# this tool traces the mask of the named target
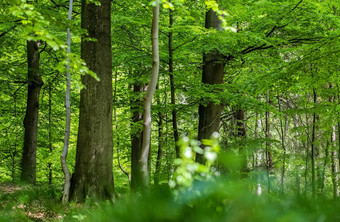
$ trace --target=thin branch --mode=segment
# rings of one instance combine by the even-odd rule
[[[16,94],[27,82],[20,82],[23,84],[16,89],[16,91],[10,96],[15,96]]]
[[[15,29],[18,25],[19,24],[17,24],[13,26],[8,30],[0,34],[0,37],[2,37],[9,33],[11,31]]]
[[[194,41],[198,36],[195,36],[194,38],[177,46],[178,47],[174,47],[173,50],[174,51],[183,46]]]
[[[277,29],[282,28],[288,25],[287,23],[286,25],[278,26],[279,25],[274,25],[273,28],[264,36],[268,37]],[[280,18],[279,17],[279,21],[283,20],[283,18],[288,16],[291,13],[301,4],[303,0],[300,0],[293,8],[292,10],[291,10],[285,15]]]

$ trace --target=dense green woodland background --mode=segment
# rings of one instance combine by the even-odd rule
[[[116,204],[113,208],[110,203],[97,203],[87,200],[88,206],[61,205],[60,201],[64,179],[60,159],[64,143],[66,71],[67,58],[70,57],[71,89],[71,119],[70,142],[67,163],[72,174],[75,166],[79,117],[80,93],[84,88],[81,78],[87,75],[99,79],[86,65],[81,54],[81,45],[86,41],[95,44],[97,40],[87,35],[87,31],[81,28],[81,0],[74,1],[72,20],[67,20],[69,0],[0,0],[0,182],[5,185],[0,185],[0,219],[37,220],[37,212],[45,212],[41,219],[58,219],[73,220],[104,221],[114,217],[119,221],[222,221],[337,221],[339,208],[340,116],[340,2],[335,0],[219,0],[217,5],[214,0],[184,0],[160,1],[159,46],[160,62],[158,83],[152,106],[152,130],[148,166],[152,191],[139,197],[139,173],[134,173],[136,157],[132,150],[140,149],[142,131],[143,99],[152,70],[151,35],[152,10],[156,3],[149,0],[137,0],[111,1],[111,20],[113,143],[113,173]],[[28,77],[27,40],[39,43],[39,74],[43,82],[40,92],[36,164],[36,187],[12,184],[20,184],[24,138],[24,121],[27,103],[27,89],[32,82]],[[222,82],[217,82],[215,72],[207,73],[212,82],[202,82],[207,64],[222,65]],[[222,25],[207,26],[209,12],[219,16]],[[71,55],[66,54],[66,30],[69,26],[72,34]],[[176,158],[176,133],[183,139],[177,143],[183,155]],[[101,8],[105,0],[84,2],[91,2],[88,7]],[[211,138],[202,134],[201,129],[220,132]],[[206,160],[195,162],[196,153],[204,153]],[[222,111],[202,115],[209,109],[219,109]],[[34,207],[34,200],[39,200],[42,207]],[[209,117],[213,122],[202,125]],[[27,205],[19,208],[20,201]],[[96,57],[88,55],[96,63]]]

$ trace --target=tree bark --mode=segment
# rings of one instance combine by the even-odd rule
[[[177,121],[177,117],[176,100],[175,88],[174,79],[174,71],[173,64],[174,66],[173,57],[173,29],[172,31],[173,25],[173,13],[171,9],[169,9],[169,26],[170,30],[169,35],[169,40],[168,44],[169,50],[169,73],[170,79],[171,97],[172,113],[172,117],[173,133],[175,142],[176,154],[176,158],[180,158],[180,148],[177,143],[178,143],[179,139],[178,126]]]
[[[68,55],[66,69],[67,69],[66,74],[67,83],[66,86],[65,101],[66,115],[64,143],[62,154],[60,157],[62,170],[63,170],[65,183],[64,184],[64,188],[63,192],[62,201],[64,203],[68,202],[69,198],[70,189],[71,183],[71,175],[66,162],[68,151],[69,146],[70,130],[71,117],[70,96],[71,89],[70,70],[70,60],[69,58],[71,50],[71,35],[70,28],[67,28],[67,57]],[[72,16],[73,0],[69,0],[69,5],[68,20],[71,20]]]
[[[246,131],[245,116],[245,112],[243,109],[239,108],[235,111],[234,116],[234,117],[236,121],[236,131],[237,137],[238,137],[243,141],[246,137]],[[240,172],[242,177],[245,177],[247,172],[247,159],[246,152],[242,144],[241,147],[239,151],[241,159],[241,165]]]
[[[158,148],[155,171],[154,178],[154,184],[157,185],[159,184],[161,168],[162,159],[163,155],[163,116],[164,116],[162,112],[160,110],[158,113],[158,120],[159,118],[158,125]],[[161,105],[161,101],[159,96],[158,95],[157,102],[159,106]],[[157,84],[157,88],[158,90],[158,86]]]
[[[80,105],[79,124],[76,157],[75,171],[72,177],[71,184],[71,200],[78,202],[82,202],[88,197],[102,199],[110,199],[114,197],[113,166],[112,167],[113,151],[113,136],[112,113],[112,63],[111,40],[111,20],[110,16],[111,0],[100,0],[100,7],[93,3],[87,4],[87,0],[82,0],[82,14],[81,19],[82,28],[88,31],[88,37],[97,39],[94,41],[89,41],[82,39],[81,46],[81,57],[83,58],[90,70],[96,73],[100,80],[99,82],[89,75],[82,76],[82,82],[85,87],[81,92],[80,97]]]
[[[321,184],[320,194],[323,195],[323,193],[324,193],[327,182],[327,178],[326,173],[328,167],[329,157],[329,141],[327,141],[325,151],[324,164],[322,173]]]
[[[143,101],[139,94],[145,91],[145,85],[141,83],[135,83],[133,87],[134,97],[131,101],[132,122],[131,129],[131,189],[136,191],[141,183],[141,174],[139,168],[139,161],[141,153],[142,147],[143,137],[143,133],[139,126],[143,120],[143,112],[142,114]]]
[[[331,155],[332,167],[332,175],[333,191],[333,195],[334,199],[340,198],[339,197],[339,181],[338,170],[339,172],[338,165],[338,161],[336,160],[337,156],[336,145],[336,132],[335,125],[333,125],[332,128],[332,149]]]
[[[39,51],[40,41],[27,41],[27,50],[28,72],[28,86],[27,103],[26,114],[24,120],[24,126],[25,130],[24,135],[24,144],[23,149],[22,164],[21,181],[32,184],[36,183],[36,161],[37,139],[38,126],[39,106],[39,98],[40,92],[43,82],[40,76],[39,71]]]
[[[337,157],[338,157],[337,153],[336,142],[336,131],[335,120],[332,125],[331,136],[331,142],[332,150],[331,154],[332,168],[332,174],[333,192],[333,198],[335,199],[339,198],[339,167]],[[334,103],[335,101],[335,97],[331,97],[330,100],[330,102]],[[330,88],[332,88],[332,85],[330,85]]]
[[[313,115],[312,126],[311,151],[311,158],[312,182],[312,192],[313,198],[315,195],[315,143],[316,125],[316,114],[314,110]],[[316,101],[317,97],[315,89],[313,89],[313,99],[314,107],[315,109]]]
[[[281,144],[283,151],[282,166],[281,177],[281,181],[280,190],[281,196],[284,196],[284,181],[286,170],[286,150],[285,141],[287,129],[287,118],[285,115],[284,120],[285,118],[285,122],[283,125],[283,122],[281,118],[280,117],[280,122],[281,140]],[[280,96],[278,92],[277,96],[279,111],[279,112],[283,112],[282,111],[280,100]]]
[[[48,107],[49,111],[48,116],[49,130],[48,128],[49,136],[49,151],[51,156],[53,152],[52,131],[52,86],[50,81],[48,88],[49,92],[49,98]],[[49,174],[48,178],[49,180],[49,184],[52,184],[53,178],[53,173],[52,162],[49,162],[48,165]]]
[[[270,172],[272,168],[273,164],[272,157],[270,149],[270,142],[268,141],[271,137],[270,130],[270,113],[268,109],[265,114],[265,124],[266,128],[265,129],[266,139],[265,149],[266,147],[265,153],[266,151],[266,164],[268,188],[268,193],[270,193],[271,189],[271,183]],[[270,103],[270,94],[268,91],[266,101],[269,106]]]
[[[142,178],[141,184],[142,188],[146,188],[149,186],[150,180],[148,162],[150,150],[151,138],[151,108],[153,96],[155,91],[158,80],[159,68],[159,46],[158,42],[159,20],[159,4],[160,3],[156,2],[156,6],[153,7],[152,33],[152,56],[153,60],[151,77],[148,86],[146,93],[144,97],[143,116],[143,142],[141,154],[139,161]]]
[[[199,104],[199,115],[198,138],[199,142],[203,139],[209,139],[213,133],[219,131],[221,111],[222,111],[222,105],[213,103],[209,101],[207,104]],[[202,83],[208,85],[223,84],[224,68],[224,63],[222,59],[222,55],[217,50],[213,50],[209,52],[203,54],[203,62]],[[211,8],[206,14],[205,25],[207,29],[211,28],[222,31],[222,23],[215,12]],[[196,161],[201,163],[205,162],[204,161],[203,155],[196,153]]]

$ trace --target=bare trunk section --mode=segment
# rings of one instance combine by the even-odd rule
[[[67,203],[69,199],[70,188],[71,184],[71,175],[69,170],[67,166],[66,160],[68,152],[69,145],[70,131],[71,116],[70,97],[71,86],[70,73],[70,58],[69,58],[71,50],[71,34],[69,26],[67,29],[67,57],[68,55],[66,69],[67,69],[66,74],[67,83],[65,99],[66,117],[65,127],[64,144],[62,155],[60,156],[61,164],[62,169],[64,174],[64,180],[65,180],[63,193],[62,200],[63,203]],[[72,19],[73,0],[69,0],[69,5],[68,20]]]
[[[315,143],[316,125],[316,115],[315,110],[313,113],[312,128],[311,149],[311,155],[312,179],[312,192],[313,198],[315,195]],[[313,97],[314,109],[316,105],[316,101],[317,97],[315,89],[313,89]]]
[[[287,118],[285,115],[284,119],[285,119],[284,125],[282,120],[280,117],[280,122],[281,140],[281,144],[283,151],[282,166],[281,177],[281,181],[280,190],[281,196],[284,196],[284,182],[286,170],[286,151],[285,140],[287,129]],[[277,94],[277,98],[278,102],[279,112],[283,112],[282,111],[280,100],[280,96],[281,95]]]
[[[169,9],[169,26],[170,30],[169,35],[169,40],[168,44],[169,50],[169,73],[170,79],[171,95],[172,115],[173,135],[174,135],[176,151],[176,158],[180,158],[180,148],[177,143],[179,141],[179,137],[177,119],[177,109],[175,108],[176,102],[175,86],[174,81],[174,73],[173,75],[174,70],[173,65],[174,65],[173,58],[173,29],[172,31],[173,25],[173,15],[171,9]]]
[[[340,160],[337,160],[338,154],[337,156],[336,139],[336,127],[334,122],[333,122],[331,134],[331,143],[332,149],[331,153],[332,169],[332,174],[333,192],[333,197],[334,199],[338,199],[339,197],[339,166],[338,164]],[[335,102],[335,97],[330,98],[330,102]],[[330,85],[330,88],[332,88],[332,85]]]
[[[332,128],[332,149],[333,149],[331,153],[332,169],[332,175],[333,191],[333,195],[334,199],[340,198],[339,197],[339,180],[338,175],[339,171],[338,166],[338,161],[336,160],[337,156],[336,145],[336,132],[335,125],[333,125]]]
[[[325,190],[327,179],[326,172],[328,167],[329,157],[329,142],[328,140],[326,146],[325,151],[324,164],[322,174],[321,180],[321,185],[320,194],[323,195]]]
[[[36,161],[37,139],[38,124],[39,106],[39,98],[40,92],[43,82],[39,74],[39,50],[40,42],[32,41],[27,41],[27,50],[28,72],[28,86],[27,103],[26,114],[24,120],[24,126],[25,130],[24,135],[24,144],[23,149],[22,164],[21,181],[32,184],[36,183]]]
[[[156,167],[154,177],[154,184],[157,185],[159,184],[161,168],[162,159],[163,155],[163,116],[164,116],[162,112],[160,110],[158,113],[158,149],[156,163]],[[160,107],[161,103],[161,102],[159,97],[158,95],[157,102]],[[158,86],[157,84],[157,88],[158,90]]]
[[[144,188],[148,187],[150,182],[149,173],[148,162],[150,150],[151,138],[151,110],[152,100],[156,87],[158,81],[159,67],[159,47],[158,42],[159,20],[159,9],[160,7],[158,2],[156,2],[156,6],[153,7],[152,33],[152,53],[153,61],[151,77],[148,86],[144,99],[143,116],[143,142],[141,154],[139,161],[142,178],[141,185]]]
[[[267,174],[268,190],[268,194],[271,190],[271,183],[270,172],[272,168],[273,164],[272,158],[271,154],[270,143],[268,140],[271,138],[270,129],[270,113],[268,109],[265,114],[265,127],[266,125],[265,131],[266,139],[267,139],[265,144],[266,162]],[[268,91],[266,101],[269,106],[270,103],[270,94]]]
[[[53,150],[52,133],[52,84],[52,80],[49,84],[48,88],[49,92],[48,112],[48,120],[49,128],[48,130],[49,134],[49,151],[52,156]],[[52,184],[53,177],[53,173],[52,162],[49,162],[48,165],[49,174],[48,176],[49,180],[49,184]]]
[[[143,120],[143,112],[142,114],[143,101],[140,94],[145,91],[145,86],[141,83],[137,83],[133,85],[134,98],[131,102],[132,121],[131,134],[131,188],[134,190],[138,189],[138,188],[141,183],[141,174],[139,168],[139,161],[142,148],[142,141],[143,133],[139,126]]]
[[[237,137],[241,138],[243,141],[246,137],[246,132],[245,115],[245,111],[242,109],[237,109],[235,112],[234,117],[236,121],[236,125]],[[246,149],[245,151],[242,145],[239,151],[239,152],[241,156],[241,166],[240,171],[242,175],[242,177],[246,176],[247,171],[247,162]]]
[[[216,104],[213,102],[209,102],[206,104],[199,104],[199,115],[198,138],[199,142],[203,139],[209,139],[213,133],[219,131],[221,111],[222,111],[222,104]],[[221,54],[216,50],[211,51],[203,54],[203,62],[202,83],[210,85],[221,84],[223,83],[224,71],[224,67],[225,65]],[[222,23],[214,11],[211,9],[206,13],[205,26],[206,29],[212,28],[218,30],[222,30]],[[201,163],[205,162],[204,161],[203,155],[196,153],[196,161]]]
[[[114,197],[113,166],[113,135],[112,112],[112,63],[111,40],[111,0],[100,0],[100,7],[93,3],[87,4],[87,0],[82,0],[82,28],[86,29],[88,33],[88,37],[96,39],[96,41],[87,41],[83,39],[81,43],[81,57],[83,58],[90,70],[96,73],[100,80],[99,82],[89,75],[82,76],[82,82],[85,87],[81,92],[80,97],[80,103],[79,126],[77,144],[75,171],[72,177],[70,199],[77,202],[83,202],[87,198],[110,199]]]

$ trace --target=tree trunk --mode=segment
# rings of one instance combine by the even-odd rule
[[[322,173],[320,194],[323,195],[324,193],[325,188],[327,183],[327,179],[326,172],[328,167],[329,157],[329,142],[328,140],[326,146],[325,151],[324,164]]]
[[[66,162],[68,151],[69,146],[70,130],[71,117],[70,96],[71,89],[70,70],[70,58],[69,58],[71,50],[71,35],[70,28],[67,28],[67,57],[68,55],[66,69],[67,69],[66,74],[66,81],[67,79],[65,98],[66,117],[65,128],[64,145],[63,149],[62,154],[60,157],[62,170],[63,170],[65,183],[64,184],[64,188],[63,192],[62,201],[64,203],[68,202],[69,198],[70,189],[71,183],[71,175]],[[69,5],[68,20],[71,20],[72,16],[73,0],[69,0]]]
[[[246,137],[246,132],[245,115],[245,111],[242,109],[238,108],[235,112],[234,117],[236,121],[236,125],[237,137],[239,137],[241,139],[240,143],[242,140],[243,142]],[[241,144],[241,147],[239,151],[241,158],[241,166],[240,171],[242,175],[242,177],[246,176],[247,168],[247,160],[246,151],[244,148],[243,144]]]
[[[313,198],[315,195],[315,143],[316,125],[316,114],[314,110],[313,115],[312,126],[312,130],[311,153],[311,158],[312,182],[312,192]],[[315,89],[313,89],[313,99],[314,107],[315,109],[316,101],[317,97]]]
[[[287,129],[287,118],[285,115],[284,120],[285,118],[285,122],[283,125],[283,122],[281,118],[280,117],[280,122],[281,140],[281,144],[283,151],[282,166],[281,177],[281,181],[280,190],[281,196],[284,196],[284,181],[286,170],[286,151],[285,140]],[[277,94],[277,98],[278,102],[279,112],[282,112],[281,104],[280,102],[280,98],[279,94]]]
[[[209,139],[213,133],[219,131],[220,121],[220,117],[222,109],[222,105],[213,103],[209,101],[207,104],[199,104],[199,115],[198,138],[199,142],[203,139]],[[209,51],[211,52],[204,53],[203,58],[203,62],[202,83],[210,85],[221,84],[223,83],[224,69],[224,63],[222,59],[222,55],[216,50]],[[222,23],[216,14],[212,9],[208,9],[210,10],[206,13],[205,26],[206,29],[213,28],[217,30],[222,30]],[[203,155],[196,153],[196,161],[201,163],[205,162],[204,161]]]
[[[332,168],[332,175],[333,191],[333,195],[334,199],[340,198],[339,197],[339,188],[338,167],[338,161],[336,160],[337,156],[336,145],[336,132],[335,125],[333,125],[332,128],[332,150],[331,154]]]
[[[159,184],[161,167],[162,160],[163,154],[163,116],[164,116],[162,112],[160,110],[158,113],[158,120],[159,118],[158,125],[158,149],[156,163],[156,167],[154,177],[154,184],[157,185]],[[158,95],[157,102],[159,106],[161,105],[161,101],[159,96]],[[158,86],[157,84],[157,88],[158,90]]]
[[[150,151],[151,137],[151,108],[153,96],[155,91],[158,80],[159,68],[159,46],[158,42],[159,22],[159,4],[160,3],[156,2],[156,6],[153,7],[152,33],[152,56],[153,60],[151,77],[148,85],[146,93],[144,97],[143,116],[143,142],[141,154],[139,161],[142,178],[141,186],[144,188],[148,187],[150,182],[149,170],[148,163]]]
[[[134,190],[138,189],[138,188],[141,183],[141,174],[139,168],[139,161],[142,148],[142,141],[143,133],[139,126],[142,122],[143,118],[142,108],[143,104],[143,100],[140,96],[141,93],[145,91],[145,87],[144,84],[139,83],[135,83],[133,87],[134,94],[134,98],[131,102],[132,121],[131,132],[131,186],[132,190]]]
[[[93,3],[87,4],[87,0],[82,0],[82,28],[88,31],[88,37],[97,39],[94,41],[88,41],[82,40],[81,45],[81,57],[83,58],[90,70],[96,73],[100,80],[99,82],[89,75],[82,76],[82,82],[85,87],[81,92],[80,97],[80,106],[79,123],[76,158],[75,171],[72,177],[71,186],[71,200],[78,202],[85,201],[86,197],[102,199],[109,199],[113,197],[114,193],[113,170],[112,162],[113,156],[113,136],[112,113],[112,63],[111,40],[111,20],[110,16],[111,0],[100,0],[100,7]]]
[[[49,130],[48,128],[49,136],[49,151],[51,156],[53,152],[52,131],[52,86],[50,81],[48,88],[49,92],[49,101],[48,110],[49,108],[48,118]],[[49,176],[48,174],[49,184],[52,184],[53,177],[53,173],[52,162],[49,162],[48,164]]]
[[[270,113],[268,109],[265,114],[265,126],[266,126],[265,130],[266,138],[267,139],[265,144],[266,160],[267,175],[268,189],[268,193],[270,192],[271,188],[271,183],[270,172],[272,168],[273,164],[271,152],[270,147],[270,142],[268,141],[271,137],[270,130]],[[268,91],[266,101],[269,106],[270,103],[270,94]]]
[[[169,35],[169,40],[168,44],[169,48],[169,73],[170,79],[171,95],[172,115],[173,134],[174,136],[176,151],[176,158],[180,158],[180,148],[177,143],[179,140],[178,128],[177,119],[177,109],[175,108],[176,104],[176,97],[175,90],[174,77],[173,70],[174,72],[173,63],[173,36],[173,29],[172,31],[173,25],[173,18],[172,11],[173,10],[169,9],[169,26],[170,30]]]
[[[331,151],[332,170],[332,174],[333,192],[333,198],[335,199],[339,198],[339,169],[338,169],[339,167],[337,157],[338,157],[337,153],[336,142],[336,129],[335,122],[333,122],[332,128],[331,139],[332,153]],[[330,102],[335,102],[335,97],[331,97]],[[332,85],[330,85],[330,88],[332,88]]]
[[[25,130],[24,135],[24,144],[23,151],[22,164],[21,181],[28,183],[34,184],[36,181],[36,161],[37,139],[38,124],[39,104],[39,98],[40,92],[43,82],[39,74],[39,51],[40,42],[32,41],[27,41],[27,50],[28,72],[28,86],[27,103],[26,114],[24,120],[24,126]]]

